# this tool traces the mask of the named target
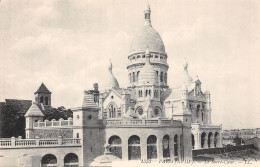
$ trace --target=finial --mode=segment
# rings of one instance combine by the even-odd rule
[[[188,73],[188,63],[186,58],[185,56],[185,61],[183,65],[184,69],[184,71],[187,71]]]
[[[109,66],[108,67],[110,72],[112,72],[112,62],[110,57],[109,62]]]
[[[150,18],[151,12],[150,6],[148,2],[148,0],[147,1],[144,13],[145,13],[144,17],[145,15],[145,21],[144,25],[148,25],[151,26],[151,22]]]
[[[148,11],[152,11],[150,9],[149,1],[147,0],[146,3],[146,9],[144,10]]]
[[[148,55],[150,55],[150,53],[148,45],[147,45],[145,54]]]

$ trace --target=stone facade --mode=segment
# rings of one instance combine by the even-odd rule
[[[100,89],[96,83],[93,90],[84,91],[84,96],[82,105],[77,108],[73,108],[73,119],[45,121],[43,119],[43,115],[37,105],[39,102],[39,96],[48,94],[47,100],[41,105],[49,105],[49,99],[51,94],[43,84],[36,93],[36,104],[33,104],[26,114],[26,139],[18,139],[4,140],[0,141],[1,147],[4,156],[8,154],[11,148],[22,147],[26,146],[35,152],[24,151],[24,153],[35,155],[35,158],[40,157],[42,166],[52,163],[62,167],[60,160],[57,161],[57,156],[62,157],[71,149],[71,157],[77,158],[76,166],[88,166],[92,162],[103,154],[105,150],[104,146],[105,144],[114,157],[115,156],[125,161],[176,161],[192,160],[192,149],[221,146],[221,126],[211,124],[211,108],[210,93],[207,91],[203,92],[201,88],[201,82],[198,78],[194,83],[188,72],[188,63],[184,63],[184,72],[183,77],[177,87],[169,88],[167,80],[167,71],[169,67],[167,63],[167,56],[163,42],[159,34],[152,27],[150,18],[151,10],[148,4],[145,11],[145,24],[139,33],[135,36],[130,49],[130,53],[128,57],[129,63],[127,67],[129,75],[129,84],[127,88],[121,88],[112,71],[112,62],[108,67],[108,74],[102,83]],[[56,154],[38,153],[46,146]],[[51,162],[46,160],[51,158]],[[74,162],[70,161],[70,165]]]

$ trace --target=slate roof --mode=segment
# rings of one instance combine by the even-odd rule
[[[39,93],[49,93],[50,94],[51,93],[48,89],[44,84],[43,82],[40,87],[38,89],[34,94]]]

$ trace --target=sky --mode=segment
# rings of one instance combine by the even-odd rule
[[[143,13],[146,2],[145,0],[88,0],[84,1],[76,0],[0,0],[0,101],[7,99],[23,99],[34,100],[34,93],[43,81],[52,93],[52,105],[56,107],[63,106],[67,108],[76,107],[82,102],[84,90],[92,89],[93,83],[102,81],[108,69],[108,64],[110,57],[113,64],[113,72],[121,87],[127,87],[127,59],[130,49],[131,41],[138,30],[142,28],[144,21]],[[168,73],[168,83],[170,87],[177,82],[186,56],[189,66],[189,72],[194,78],[198,76],[202,83],[202,90],[209,89],[211,93],[212,107],[212,123],[217,124],[223,124],[223,129],[240,128],[259,128],[260,112],[260,74],[260,60],[259,56],[260,36],[260,1],[254,0],[149,0],[152,11],[151,15],[152,25],[162,37],[168,57],[169,68]]]

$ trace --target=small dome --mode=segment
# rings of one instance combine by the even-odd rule
[[[149,55],[150,57],[149,51],[146,50],[147,53],[148,51],[148,55],[146,54],[147,57],[146,58],[147,60],[145,64],[141,70],[139,76],[138,83],[142,85],[143,84],[149,83],[150,84],[158,85],[158,79],[155,69],[154,71],[154,67],[150,64]]]
[[[132,41],[130,49],[130,54],[138,53],[141,52],[145,52],[145,51],[146,46],[150,46],[149,47],[150,52],[154,52],[165,53],[165,47],[163,42],[162,39],[157,31],[153,29],[151,25],[145,25],[135,36]]]
[[[114,88],[116,89],[119,88],[119,84],[117,80],[114,76],[112,70],[112,64],[110,60],[109,68],[108,66],[109,71],[106,75],[105,79],[100,83],[101,90],[106,90]]]

